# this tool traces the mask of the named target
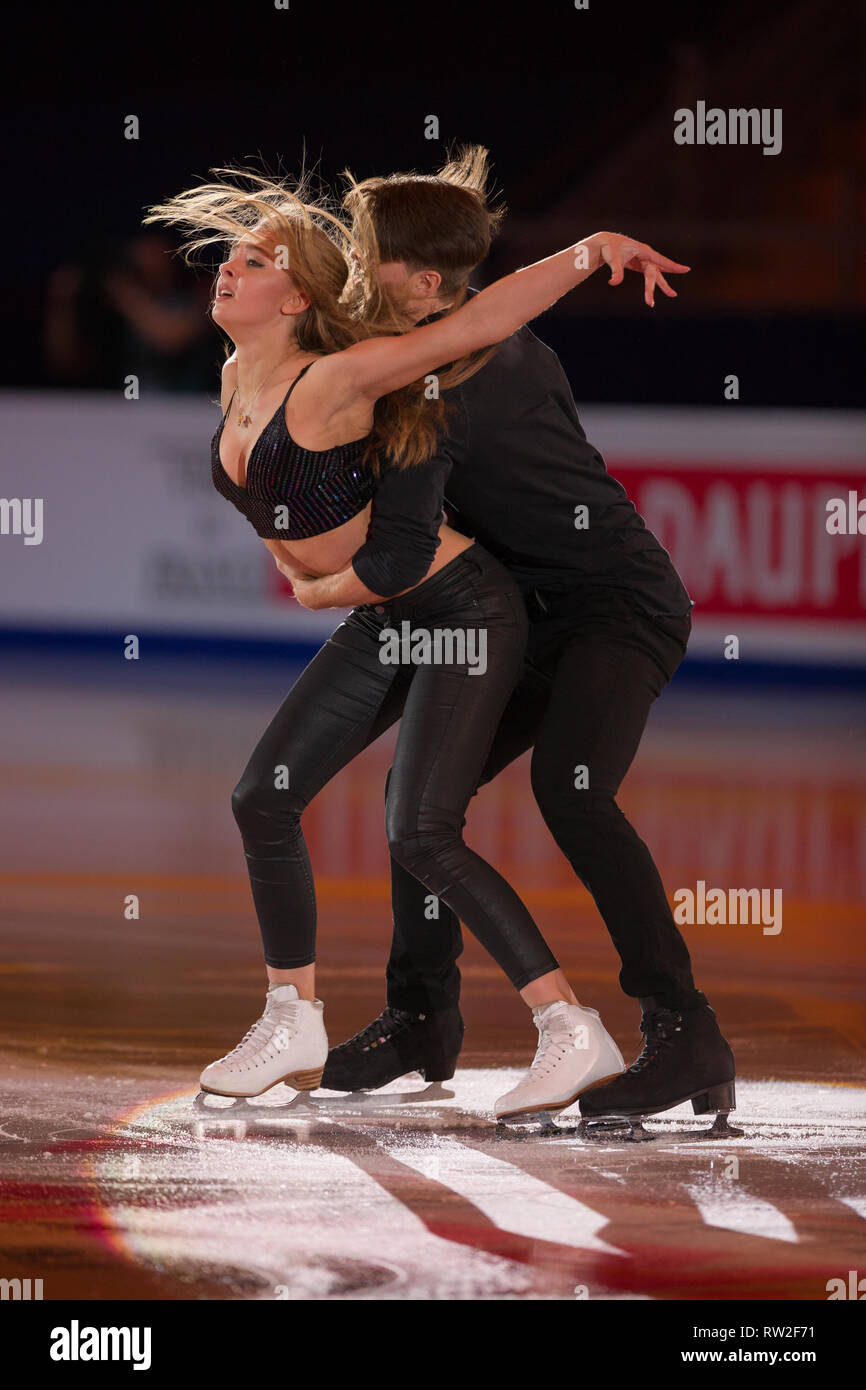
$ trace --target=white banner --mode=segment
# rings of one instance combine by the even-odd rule
[[[132,401],[89,394],[33,393],[0,396],[0,420],[6,453],[0,496],[43,499],[43,536],[40,544],[26,544],[24,536],[0,535],[0,622],[5,627],[98,629],[259,637],[264,636],[314,640],[331,632],[341,616],[338,612],[309,613],[292,600],[271,556],[248,523],[211,485],[210,439],[219,422],[219,408],[205,400],[167,395]]]
[[[142,632],[318,641],[334,628],[342,612],[308,613],[293,601],[269,554],[244,518],[214,490],[210,471],[210,439],[220,417],[216,403],[168,394],[132,401],[88,393],[0,393],[0,420],[5,456],[0,483],[0,626],[7,629]],[[740,659],[866,662],[866,536],[856,530],[856,498],[866,498],[866,435],[862,416],[852,412],[756,411],[730,405],[724,409],[588,407],[581,412],[586,432],[669,550],[697,604],[692,652],[716,652],[727,633],[745,636]],[[855,517],[854,533],[830,535],[825,524],[825,504],[837,492]]]

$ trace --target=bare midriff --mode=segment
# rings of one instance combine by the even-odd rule
[[[310,574],[318,577],[335,573],[346,567],[356,551],[364,544],[369,523],[371,508],[369,504],[349,521],[332,530],[307,539],[284,541],[277,539],[267,539],[263,542],[277,558]]]
[[[349,564],[354,554],[365,542],[370,510],[369,506],[353,519],[332,531],[308,539],[285,542],[275,539],[266,539],[265,544],[276,557],[313,575],[319,576],[337,573]],[[443,524],[439,530],[439,545],[432,563],[420,582],[435,574],[473,544],[473,540]]]

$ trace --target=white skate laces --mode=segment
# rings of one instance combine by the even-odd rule
[[[611,1079],[625,1069],[623,1058],[615,1042],[603,1027],[597,1011],[561,1001],[533,1008],[533,1017],[539,1033],[537,1051],[528,1072],[517,1086],[496,1101],[494,1111],[497,1119],[566,1108],[591,1086]]]
[[[590,1044],[589,1030],[586,1022],[578,1020],[565,1011],[576,1006],[569,1006],[564,1001],[542,1006],[536,1006],[533,1010],[534,1021],[539,1033],[539,1040],[535,1056],[530,1067],[529,1076],[536,1080],[542,1080],[548,1077],[570,1050],[576,1048],[586,1050]]]
[[[301,1000],[294,985],[282,985],[269,989],[264,1012],[235,1048],[204,1069],[200,1077],[201,1089],[208,1092],[239,1097],[256,1096],[284,1081],[298,1090],[311,1090],[319,1087],[328,1052],[328,1042],[323,1019],[323,1006],[320,1000]]]
[[[272,1058],[287,1047],[290,1040],[297,1033],[299,1024],[297,1005],[300,1001],[295,986],[287,985],[269,991],[265,1011],[244,1036],[240,1043],[219,1061],[224,1062],[231,1060],[238,1064],[257,1061],[265,1057]],[[283,991],[292,991],[281,998],[276,997]]]

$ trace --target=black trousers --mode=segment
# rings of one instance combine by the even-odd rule
[[[691,624],[689,615],[642,616],[624,596],[607,594],[602,612],[585,594],[542,598],[536,594],[527,601],[531,618],[525,670],[506,707],[478,785],[482,785],[532,746],[531,778],[534,797],[556,842],[595,901],[622,962],[619,980],[624,993],[635,997],[657,995],[671,1008],[694,1001],[696,992],[687,947],[676,926],[652,855],[616,804],[616,794],[638,748],[651,706],[684,657]],[[453,1007],[459,999],[460,977],[456,962],[462,948],[459,920],[443,905],[436,935],[430,934],[421,888],[399,862],[392,863],[393,944],[387,971],[388,1003],[415,1012]]]
[[[521,594],[508,572],[476,543],[431,578],[388,604],[359,607],[342,623],[298,679],[259,742],[233,794],[233,809],[241,833],[268,965],[291,970],[315,959],[316,905],[313,876],[300,822],[305,806],[332,777],[402,715],[386,806],[386,831],[393,863],[410,878],[418,893],[420,916],[415,935],[439,937],[440,924],[430,912],[443,910],[467,924],[518,989],[558,966],[526,907],[505,879],[463,843],[465,809],[479,782],[501,716],[523,666],[528,620]]]

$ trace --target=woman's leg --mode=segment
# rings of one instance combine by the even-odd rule
[[[523,603],[508,574],[486,556],[474,569],[469,558],[478,548],[457,560],[464,581],[417,597],[416,603],[388,606],[397,619],[408,609],[413,628],[431,633],[431,652],[435,654],[435,633],[452,633],[450,651],[465,658],[416,665],[405,704],[389,784],[386,823],[391,856],[451,908],[488,950],[531,1006],[561,1000],[576,1002],[534,920],[513,888],[493,867],[466,846],[462,835],[467,805],[478,784],[500,718],[522,666],[528,620]],[[483,649],[485,670],[477,658]],[[448,652],[443,638],[440,651]]]
[[[235,791],[232,804],[242,834],[270,980],[264,1011],[236,1048],[204,1069],[199,1080],[203,1091],[242,1097],[257,1096],[283,1080],[301,1091],[319,1087],[329,1048],[321,1002],[315,998],[314,959],[316,904],[311,870],[299,819],[307,803],[333,775],[400,715],[399,676],[378,661],[378,644],[366,623],[354,614],[335,633],[294,686],[258,744]]]
[[[255,748],[232,796],[232,807],[242,838],[269,976],[272,984],[294,984],[301,999],[315,999],[314,973],[316,905],[313,877],[300,821],[304,809],[323,786],[399,717],[402,701],[397,694],[400,672],[379,662],[379,642],[353,614],[336,630],[293,686]]]
[[[460,610],[455,593],[448,595],[447,611],[439,614],[429,601],[412,612],[412,622],[426,630],[434,653],[439,618],[446,621],[452,652],[462,638],[468,658],[472,631],[476,657],[486,642],[484,671],[466,661],[433,661],[418,666],[408,693],[392,768],[386,818],[391,856],[452,909],[500,964],[532,1009],[539,1036],[535,1057],[527,1075],[495,1102],[494,1113],[499,1119],[564,1109],[591,1087],[606,1082],[623,1071],[624,1062],[616,1044],[604,1028],[596,1011],[580,1007],[530,914],[509,884],[462,841],[466,807],[479,781],[501,715],[521,668],[527,627],[525,607],[506,571],[480,552],[480,573],[466,583],[471,597]],[[465,576],[471,553],[465,553],[460,562]]]

